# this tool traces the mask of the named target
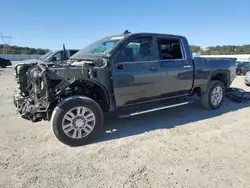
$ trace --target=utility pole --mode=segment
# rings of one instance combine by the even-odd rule
[[[2,52],[3,54],[7,53],[8,47],[11,43],[12,36],[11,35],[7,36],[3,35],[0,31],[0,39],[1,37],[3,47],[2,48]]]

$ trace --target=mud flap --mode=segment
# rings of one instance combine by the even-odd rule
[[[228,88],[226,91],[225,96],[230,99],[234,102],[240,103],[243,102],[250,101],[250,92],[248,92],[240,88]]]

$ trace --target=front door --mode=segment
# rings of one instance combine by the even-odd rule
[[[131,38],[127,41],[115,56],[112,63],[112,72],[114,91],[115,98],[117,107],[128,105],[135,104],[148,100],[152,99],[157,95],[157,91],[155,91],[155,87],[156,81],[154,78],[154,72],[157,68],[157,64],[156,57],[154,41],[152,36],[140,36]]]

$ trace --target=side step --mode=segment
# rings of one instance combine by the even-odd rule
[[[160,105],[145,109],[141,110],[143,109],[133,112],[132,111],[129,113],[118,115],[119,118],[125,118],[138,115],[147,113],[161,110],[168,109],[168,108],[172,108],[185,105],[195,102],[193,101],[187,101],[179,103],[164,105]]]

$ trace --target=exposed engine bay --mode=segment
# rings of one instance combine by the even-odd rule
[[[33,122],[44,120],[49,120],[52,112],[54,108],[60,101],[69,96],[75,94],[81,94],[88,95],[94,87],[92,82],[87,81],[90,79],[96,77],[96,72],[94,68],[88,64],[84,64],[81,66],[74,66],[70,65],[54,67],[47,67],[43,64],[22,64],[18,69],[18,79],[19,87],[14,97],[14,103],[18,111],[22,117],[29,120]]]

